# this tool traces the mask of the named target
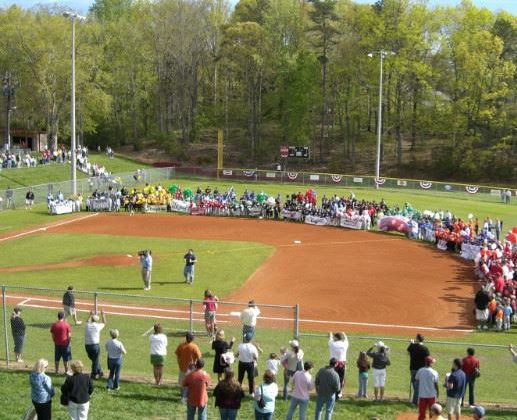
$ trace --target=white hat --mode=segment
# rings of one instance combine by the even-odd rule
[[[92,321],[95,322],[99,322],[100,318],[98,315],[94,314],[93,316],[92,314]]]
[[[385,345],[382,341],[378,341],[375,345],[376,345],[376,347],[380,348],[385,347]]]
[[[293,347],[299,347],[299,343],[298,340],[290,340],[289,343],[290,346]]]

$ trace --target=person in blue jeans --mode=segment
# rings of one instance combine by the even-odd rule
[[[107,383],[107,388],[110,392],[112,389],[119,390],[119,382],[120,372],[122,364],[122,355],[128,354],[125,349],[123,344],[118,339],[119,335],[119,331],[116,329],[112,329],[110,332],[111,339],[106,342],[105,347],[108,354],[108,363],[109,375]]]
[[[242,398],[244,398],[244,393],[240,384],[235,378],[234,372],[226,367],[224,379],[218,383],[213,392],[215,399],[215,406],[219,408],[220,418],[222,420],[236,420],[238,412],[240,408]]]
[[[320,420],[323,407],[326,405],[325,420],[331,420],[334,407],[336,394],[340,389],[340,379],[334,368],[337,362],[335,358],[331,358],[328,366],[320,369],[316,375],[315,384],[317,396],[315,415],[315,420]]]
[[[255,420],[272,420],[275,409],[275,400],[278,394],[278,387],[275,381],[275,376],[270,370],[266,370],[263,377],[263,383],[255,389],[254,406]],[[264,407],[260,406],[259,402],[262,398],[264,402]]]
[[[287,415],[285,420],[292,420],[297,406],[299,406],[299,420],[306,420],[306,412],[310,399],[309,392],[314,386],[312,379],[311,372],[314,363],[308,361],[304,363],[304,370],[296,372],[293,377],[293,390],[291,396],[291,400]]]
[[[187,253],[183,257],[185,261],[184,273],[185,283],[188,284],[192,284],[194,280],[195,271],[194,268],[196,261],[197,263],[197,258],[194,253],[193,249],[189,249]]]

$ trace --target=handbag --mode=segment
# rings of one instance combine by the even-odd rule
[[[263,388],[262,384],[260,388],[261,390],[261,394],[260,398],[257,403],[257,404],[260,409],[264,409],[266,405],[266,402],[264,401],[263,394]]]
[[[61,393],[60,398],[60,404],[64,406],[68,406],[69,402],[69,399],[67,394],[63,393]]]
[[[474,375],[472,375],[476,378],[479,378],[481,375],[480,369],[479,367],[475,367],[474,370]]]

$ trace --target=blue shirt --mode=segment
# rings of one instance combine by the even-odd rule
[[[265,408],[259,408],[256,399],[254,402],[254,409],[261,413],[273,413],[275,410],[275,400],[278,393],[278,388],[277,384],[273,382],[274,383],[268,384],[263,384],[257,387],[255,393],[256,398],[260,398],[263,393],[263,397],[265,404]]]
[[[148,254],[147,255],[143,255],[139,258],[141,258],[142,269],[148,271],[152,271],[152,256]]]
[[[51,400],[55,393],[50,377],[43,373],[31,372],[30,376],[31,392],[31,397],[34,402],[42,404],[47,402]]]
[[[459,369],[452,372],[449,376],[448,380],[448,384],[452,384],[452,388],[447,390],[447,397],[454,398],[462,398],[465,392],[466,376],[463,370]]]

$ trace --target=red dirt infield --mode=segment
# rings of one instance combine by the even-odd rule
[[[411,335],[425,327],[425,335],[446,336],[461,334],[457,329],[469,329],[473,326],[472,301],[476,284],[471,264],[464,262],[454,255],[437,250],[430,245],[393,235],[277,221],[214,217],[194,217],[166,214],[125,215],[101,213],[94,217],[52,227],[51,233],[82,233],[217,240],[248,240],[274,246],[277,250],[240,288],[227,296],[220,296],[223,300],[244,301],[254,298],[257,302],[289,305],[300,304],[300,318],[321,321],[327,320],[361,324],[336,327],[336,324],[303,324],[304,329],[359,331]],[[102,261],[88,263],[107,263]]]

